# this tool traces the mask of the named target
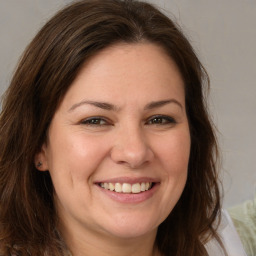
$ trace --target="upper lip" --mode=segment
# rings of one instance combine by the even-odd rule
[[[149,182],[156,183],[160,182],[160,180],[156,178],[148,177],[116,177],[114,178],[99,180],[95,182],[96,184],[101,183],[127,183],[132,184],[145,182]]]

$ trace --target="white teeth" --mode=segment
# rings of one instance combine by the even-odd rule
[[[146,186],[145,183],[141,183],[140,189],[141,191],[145,191],[146,190]]]
[[[132,187],[132,193],[140,193],[141,191],[141,187],[139,183],[135,183],[137,184],[133,184]]]
[[[112,191],[114,191],[115,187],[114,184],[110,183],[108,185],[108,189]]]
[[[125,193],[131,193],[132,192],[132,188],[131,184],[125,183],[122,185],[122,192]]]
[[[134,193],[134,194],[142,192],[149,190],[152,186],[152,183],[150,182],[144,182],[140,183],[131,184],[127,183],[100,183],[99,185],[103,188],[107,190],[114,191],[118,193]]]
[[[104,183],[103,187],[106,189],[110,188],[109,187],[109,184],[108,183]]]
[[[115,186],[115,191],[120,193],[121,191],[122,193],[122,185],[120,183],[116,183]]]

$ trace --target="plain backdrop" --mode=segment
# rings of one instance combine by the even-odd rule
[[[228,207],[242,202],[247,199],[252,199],[255,193],[256,171],[256,84],[255,80],[256,70],[256,0],[149,0],[155,4],[180,25],[194,47],[209,74],[211,81],[210,105],[213,117],[219,131],[218,136],[221,148],[222,158],[222,173],[224,188],[224,207]],[[0,0],[0,96],[4,92],[8,85],[17,62],[22,52],[38,30],[56,11],[71,0]]]

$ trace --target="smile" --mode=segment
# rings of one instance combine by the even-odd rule
[[[117,192],[118,193],[124,193],[129,194],[127,193],[137,194],[151,189],[153,185],[153,183],[151,182],[142,182],[140,183],[131,184],[129,183],[99,183],[99,186],[103,188],[104,189]]]

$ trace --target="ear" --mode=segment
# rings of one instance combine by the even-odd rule
[[[35,155],[34,160],[35,167],[40,171],[48,171],[48,165],[47,152],[47,148],[45,144],[45,142],[42,146],[40,151]]]

